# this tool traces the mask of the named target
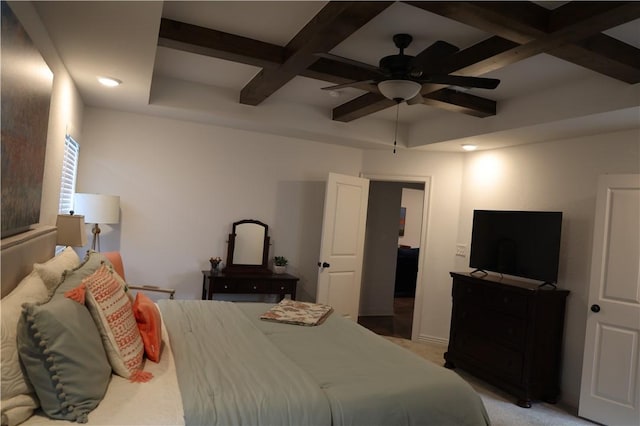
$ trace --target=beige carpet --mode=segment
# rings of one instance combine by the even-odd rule
[[[515,398],[504,392],[460,370],[454,370],[474,388],[481,397],[494,426],[527,426],[531,425],[550,426],[570,426],[591,425],[595,424],[577,417],[575,413],[560,404],[556,405],[536,401],[531,408],[527,409],[515,405]],[[397,344],[438,365],[443,366],[444,362],[443,356],[446,350],[446,346],[432,343],[416,342],[395,337],[383,336],[392,342]]]

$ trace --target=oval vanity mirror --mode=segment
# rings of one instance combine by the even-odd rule
[[[264,274],[271,273],[267,266],[268,260],[269,244],[268,225],[256,220],[248,219],[233,223],[232,233],[229,236],[227,260],[227,265],[223,272],[229,273]]]

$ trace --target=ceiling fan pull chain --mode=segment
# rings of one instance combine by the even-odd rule
[[[400,103],[401,102],[397,101],[396,118],[395,126],[394,139],[394,145],[393,152],[394,154],[396,153],[397,137],[398,127],[399,107]]]

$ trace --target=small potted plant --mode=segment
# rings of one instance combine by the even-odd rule
[[[284,273],[286,269],[286,265],[288,264],[288,260],[286,257],[282,256],[275,256],[274,259],[274,273],[279,274],[280,274]]]
[[[222,260],[220,257],[212,257],[209,259],[211,266],[211,274],[214,275],[218,272],[218,268]]]

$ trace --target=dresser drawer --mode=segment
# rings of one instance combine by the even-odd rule
[[[527,297],[522,293],[515,291],[506,291],[503,289],[486,287],[484,293],[484,303],[486,308],[507,314],[523,318],[527,317]]]
[[[523,350],[525,345],[526,337],[526,322],[522,319],[506,315],[491,311],[478,309],[474,307],[468,307],[457,310],[455,319],[458,331],[464,333],[482,336],[485,340],[509,347],[516,350]]]
[[[209,271],[203,271],[203,285],[202,296],[203,300],[212,300],[215,293],[232,294],[252,294],[257,295],[272,294],[280,296],[280,300],[288,294],[291,295],[291,299],[295,300],[298,278],[292,275],[286,273],[280,274],[233,274],[217,273],[213,274]],[[225,300],[229,300],[228,296]]]
[[[276,293],[292,293],[292,292],[295,287],[295,283],[288,281],[283,281],[279,282],[275,282],[271,283],[271,292]]]
[[[453,299],[457,302],[462,304],[471,303],[476,304],[481,303],[483,288],[474,283],[462,282],[455,282],[453,292]]]
[[[471,360],[479,368],[491,371],[496,375],[514,383],[520,383],[522,377],[523,361],[523,353],[520,351],[513,350],[488,341],[481,336],[464,333],[458,333],[453,343],[453,347],[460,356],[466,357]]]
[[[217,280],[213,282],[212,289],[213,287],[213,292],[218,293],[238,293],[242,292],[243,288],[240,282],[224,281]]]
[[[270,283],[263,281],[253,280],[249,280],[244,283],[246,293],[267,293],[271,292],[271,288]]]

